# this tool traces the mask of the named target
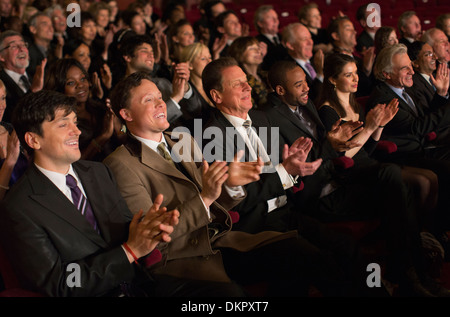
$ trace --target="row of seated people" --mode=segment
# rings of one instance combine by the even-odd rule
[[[258,41],[241,37],[227,49],[236,59],[212,57],[208,47],[199,43],[190,45],[181,51],[179,64],[172,66],[173,78],[157,77],[153,74],[155,64],[152,43],[146,36],[135,35],[124,39],[119,47],[125,67],[123,79],[112,85],[107,103],[101,105],[103,97],[94,98],[85,66],[73,59],[58,59],[36,69],[35,91],[21,97],[10,118],[19,138],[10,137],[9,163],[22,155],[34,162],[4,200],[2,214],[2,241],[24,287],[48,295],[106,295],[137,292],[136,283],[118,284],[140,278],[138,294],[243,296],[242,290],[229,280],[245,284],[264,280],[270,284],[267,296],[303,295],[311,282],[325,295],[350,295],[370,293],[362,276],[368,263],[360,263],[353,241],[324,227],[323,222],[352,219],[381,219],[389,251],[387,276],[405,289],[405,293],[423,296],[446,296],[446,291],[426,275],[421,255],[420,234],[427,231],[439,236],[446,228],[448,155],[446,142],[425,145],[428,132],[444,133],[448,124],[448,68],[441,65],[430,77],[435,88],[430,104],[417,100],[410,115],[409,98],[381,90],[413,86],[411,59],[427,73],[436,59],[430,45],[418,43],[415,53],[396,44],[381,51],[375,63],[375,73],[380,83],[364,109],[353,102],[359,87],[357,61],[346,54],[334,53],[323,57],[323,83],[314,99],[320,98],[318,111],[313,104],[306,70],[291,60],[279,62],[271,67],[267,77],[273,91],[267,93],[265,103],[257,111],[245,67],[239,64],[239,56],[247,55],[262,63],[261,46]],[[177,139],[164,131],[180,126],[188,126],[196,118],[204,119],[200,132],[214,126],[223,131],[235,125],[249,151],[244,151],[247,163],[227,162],[210,154],[202,165],[201,157],[184,157],[176,148]],[[21,69],[27,69],[28,51],[22,34],[4,31],[0,43],[5,66],[13,60],[22,62]],[[67,173],[73,175],[89,200],[96,221],[93,228],[77,213],[65,213],[74,207],[67,203],[78,201],[65,181]],[[253,146],[254,130],[247,130],[249,119],[254,126],[279,127],[280,139],[276,136],[279,156],[268,157],[271,152],[261,140]],[[399,150],[388,158],[398,164],[377,161],[370,155],[380,138],[395,141]],[[68,265],[75,262],[81,265],[82,287],[70,287],[65,283]],[[235,141],[219,139],[205,139],[203,143],[214,142],[216,154],[225,151]],[[298,39],[301,49],[312,56],[311,40]],[[308,36],[308,30],[301,24],[294,24],[286,29]],[[343,171],[335,166],[351,158],[355,165]],[[143,271],[156,277],[150,285]],[[46,195],[38,204],[31,195]],[[149,211],[139,223],[140,209]],[[5,84],[3,101],[10,92]],[[130,210],[136,215],[130,226]],[[27,151],[20,154],[19,141]],[[159,144],[163,144],[170,152],[168,156]],[[288,41],[283,35],[284,47],[289,48]],[[36,265],[29,267],[30,257]],[[3,184],[3,194],[9,187]],[[94,161],[103,161],[108,167]]]

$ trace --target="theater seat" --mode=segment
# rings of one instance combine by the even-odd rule
[[[25,290],[20,288],[20,285],[12,268],[11,264],[7,258],[5,253],[4,253],[3,249],[0,244],[0,274],[3,279],[5,289],[0,292],[0,297],[43,297],[43,295],[41,294]]]

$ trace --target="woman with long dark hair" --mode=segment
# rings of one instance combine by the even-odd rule
[[[364,129],[353,138],[362,145],[345,152],[344,155],[354,159],[356,168],[379,163],[371,157],[381,136],[384,126],[394,117],[398,110],[398,100],[394,99],[387,105],[380,104],[373,108],[366,115],[364,110],[356,101],[355,94],[358,87],[358,79],[356,63],[352,57],[344,54],[335,53],[326,57],[324,64],[324,82],[322,88],[322,92],[318,101],[320,117],[328,132],[338,119],[342,122],[352,120],[365,122]],[[406,166],[402,166],[402,176],[404,181],[416,191],[417,203],[422,217],[424,217],[422,225],[428,228],[430,220],[430,213],[435,207],[437,203],[437,175],[430,170]]]
[[[119,139],[121,126],[111,109],[109,105],[91,98],[91,84],[89,80],[89,75],[82,65],[75,59],[70,58],[58,60],[51,65],[45,79],[44,89],[57,91],[69,96],[74,96],[77,100],[77,106],[76,111],[78,119],[78,127],[82,133],[79,139],[79,147],[82,155],[82,159],[101,161],[117,147],[120,143]]]

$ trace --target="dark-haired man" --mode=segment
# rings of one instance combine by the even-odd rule
[[[79,132],[75,113],[76,99],[51,91],[42,91],[25,95],[14,114],[13,123],[20,141],[33,158],[33,162],[1,204],[1,242],[23,288],[49,296],[110,296],[127,295],[141,296],[153,294],[152,284],[139,263],[140,259],[150,254],[159,242],[168,243],[174,227],[178,222],[179,212],[175,210],[169,212],[160,207],[163,198],[159,196],[143,218],[141,211],[133,217],[116,186],[116,182],[108,168],[99,162],[79,161],[81,155],[78,145]]]
[[[231,162],[202,162],[203,157],[197,144],[190,135],[179,131],[165,132],[169,125],[166,118],[166,108],[160,92],[146,73],[133,73],[114,88],[112,96],[114,112],[126,123],[129,134],[127,141],[104,161],[117,177],[120,190],[132,210],[137,202],[146,206],[151,204],[156,195],[156,189],[161,190],[165,198],[163,205],[180,211],[180,222],[172,235],[172,242],[161,250],[164,260],[153,267],[152,273],[156,280],[165,281],[169,275],[217,283],[217,289],[211,296],[230,286],[230,279],[242,284],[264,281],[269,283],[268,296],[292,296],[305,295],[305,287],[310,282],[317,286],[325,295],[345,295],[348,290],[340,267],[334,264],[329,255],[302,238],[298,238],[294,231],[284,233],[261,230],[252,234],[238,230],[230,230],[241,221],[235,216],[233,223],[230,215],[237,215],[232,210],[236,204],[249,197],[242,186],[259,179],[261,162],[239,162],[235,159]]]
[[[167,104],[168,114],[168,120],[171,124],[183,115],[179,103],[182,98],[190,98],[193,94],[190,86],[188,82],[190,73],[188,63],[179,63],[173,67],[174,73],[173,78],[171,83],[167,78],[161,77],[153,77],[153,81],[161,92],[164,100]],[[147,36],[143,35],[136,35],[125,39],[121,44],[120,49],[123,59],[126,65],[125,77],[137,71],[142,71],[153,72],[155,61],[153,48],[151,39]]]

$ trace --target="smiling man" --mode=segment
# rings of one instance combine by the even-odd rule
[[[198,296],[200,290],[209,287],[211,296],[234,296],[242,294],[231,281],[241,284],[265,281],[269,284],[267,296],[292,296],[305,295],[304,278],[313,279],[326,295],[338,295],[346,285],[341,279],[336,286],[337,272],[323,260],[320,251],[306,247],[293,230],[285,233],[264,231],[253,234],[231,229],[240,221],[234,212],[227,212],[247,197],[243,186],[259,179],[262,165],[261,161],[253,162],[216,162],[209,164],[195,159],[203,155],[194,140],[188,134],[180,135],[165,131],[169,126],[166,116],[166,106],[157,87],[145,72],[137,72],[124,79],[114,89],[111,96],[113,111],[126,123],[129,134],[126,143],[103,161],[112,170],[118,180],[119,187],[130,208],[137,205],[150,206],[158,191],[164,195],[163,206],[180,210],[180,221],[172,235],[172,241],[168,246],[160,248],[164,260],[153,266],[152,276],[169,288],[178,286],[172,282],[172,277],[186,278],[186,285],[194,286],[186,296]],[[246,83],[246,75],[241,73],[239,79],[233,82],[235,93],[226,94],[227,102],[240,105],[235,115],[243,114],[252,105],[249,90],[242,94],[238,92]],[[189,153],[181,153],[175,150],[180,142],[186,143],[185,137],[191,145]]]
[[[163,197],[159,196],[143,218],[142,210],[133,217],[117,188],[115,180],[107,167],[97,162],[79,160],[81,155],[78,145],[80,131],[77,127],[76,99],[50,90],[25,95],[14,114],[13,123],[21,142],[34,161],[1,204],[1,242],[23,288],[49,296],[88,296],[151,295],[153,290],[139,261],[149,255],[160,242],[168,243],[174,226],[178,223],[179,212],[175,210],[169,211],[160,207]],[[70,283],[74,266],[77,283]]]
[[[10,122],[11,118],[11,114],[17,103],[20,99],[26,93],[31,90],[30,84],[31,80],[26,71],[30,61],[28,49],[28,45],[21,34],[11,30],[2,33],[0,37],[0,61],[3,67],[0,73],[0,79],[4,82],[7,93],[6,99],[8,107],[3,118],[3,121]]]
[[[449,83],[449,73],[447,67],[440,67],[436,75],[435,82],[441,82],[447,89],[438,89],[429,105],[421,104],[420,100],[416,98],[413,89],[413,65],[407,53],[407,47],[401,43],[382,49],[378,55],[374,69],[375,75],[381,83],[376,86],[366,105],[366,112],[373,108],[376,104],[389,102],[395,97],[399,102],[399,110],[392,120],[383,129],[382,139],[394,142],[397,146],[397,151],[389,155],[384,159],[397,163],[430,169],[438,175],[439,187],[439,195],[438,210],[435,217],[437,230],[447,230],[450,226],[450,219],[448,215],[448,210],[450,205],[448,194],[450,187],[450,150],[448,140],[443,144],[435,145],[431,132],[439,134],[441,130],[446,129],[450,126],[450,107],[447,102],[446,96]],[[426,48],[421,54],[431,54]],[[434,236],[440,236],[437,231]]]

